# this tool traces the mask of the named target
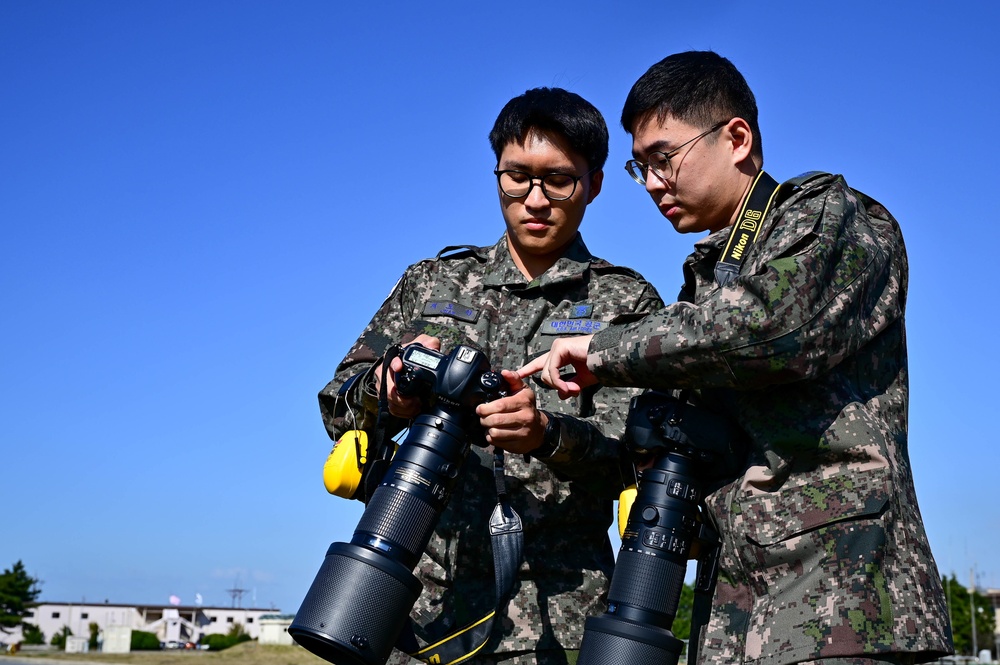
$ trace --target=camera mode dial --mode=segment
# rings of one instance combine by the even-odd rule
[[[489,371],[482,374],[480,381],[481,386],[488,392],[496,392],[500,390],[504,383],[502,376],[498,372]]]

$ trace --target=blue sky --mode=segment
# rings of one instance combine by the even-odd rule
[[[502,233],[487,133],[504,102],[532,86],[561,86],[582,94],[605,113],[613,136],[603,192],[590,208],[582,230],[592,252],[640,271],[670,298],[681,283],[680,263],[696,238],[676,235],[622,168],[631,145],[616,121],[629,86],[652,63],[679,49],[714,49],[734,61],[757,93],[767,170],[780,181],[810,169],[844,173],[851,185],[882,201],[900,220],[908,245],[911,273],[907,316],[911,370],[910,448],[920,504],[940,569],[967,584],[973,566],[980,584],[1000,588],[996,358],[991,352],[997,323],[995,251],[1000,239],[988,195],[1000,181],[1000,169],[988,146],[997,93],[999,4],[989,2],[691,3],[596,3],[526,4],[189,1],[99,2],[4,0],[0,5],[0,303],[0,567],[22,559],[50,601],[165,602],[170,595],[227,606],[234,583],[247,589],[243,603],[295,612],[331,540],[349,540],[362,506],[325,494],[320,470],[331,445],[320,422],[315,395],[406,266],[450,244],[492,244]]]

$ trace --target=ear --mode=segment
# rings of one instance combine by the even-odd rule
[[[587,201],[588,205],[596,198],[601,191],[603,180],[603,169],[596,171],[590,175],[590,183]]]
[[[753,146],[756,139],[748,123],[743,118],[735,117],[723,129],[723,136],[730,146],[732,157],[732,161],[734,165],[741,165],[749,159],[751,155]]]

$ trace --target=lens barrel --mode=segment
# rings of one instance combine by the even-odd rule
[[[393,560],[367,548],[345,543],[332,543],[326,557],[288,631],[297,643],[318,656],[336,665],[380,665],[386,661],[415,601],[421,590],[421,585],[408,569]]]
[[[373,494],[350,542],[332,544],[288,631],[296,642],[318,656],[336,665],[382,665],[387,660],[421,590],[421,584],[412,573],[429,541],[440,514],[447,504],[469,449],[467,433],[474,411],[441,407],[416,417],[379,487]]]
[[[686,455],[675,451],[660,455],[653,467],[641,473],[637,496],[630,513],[609,591],[609,609],[605,614],[587,620],[578,663],[582,665],[623,665],[676,663],[684,645],[670,630],[677,611],[688,559],[698,531],[698,508],[703,489],[700,481],[694,474],[694,462]]]
[[[685,645],[681,640],[676,638],[670,630],[651,626],[632,623],[605,614],[587,620],[579,657],[577,665],[664,665],[677,663]]]

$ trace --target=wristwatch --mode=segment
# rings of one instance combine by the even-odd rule
[[[541,445],[529,453],[537,459],[541,459],[550,457],[555,453],[559,446],[561,429],[560,422],[554,415],[547,411],[540,411],[547,416],[547,424],[545,428]]]

